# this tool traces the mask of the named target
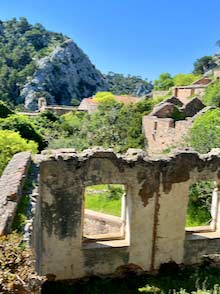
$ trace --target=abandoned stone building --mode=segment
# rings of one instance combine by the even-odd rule
[[[146,148],[149,154],[159,154],[166,151],[166,148],[181,147],[184,142],[186,137],[189,130],[192,126],[195,119],[202,114],[210,109],[210,107],[205,107],[201,100],[196,97],[188,101],[184,104],[181,100],[175,97],[170,97],[155,107],[152,112],[148,115],[143,117],[143,121],[142,125],[144,134],[146,139]]]
[[[72,279],[92,275],[99,275],[115,273],[122,267],[133,265],[144,271],[151,271],[159,269],[160,265],[171,261],[181,264],[196,264],[201,262],[205,256],[219,253],[220,239],[219,229],[220,217],[218,191],[217,189],[220,177],[220,150],[215,150],[205,155],[200,155],[195,152],[180,152],[169,157],[155,158],[148,157],[142,150],[131,149],[124,155],[116,154],[110,150],[98,149],[87,149],[81,153],[77,153],[70,149],[62,150],[56,150],[33,157],[27,152],[16,154],[9,164],[0,180],[1,198],[0,204],[1,214],[1,233],[9,232],[17,204],[22,196],[22,188],[31,163],[39,165],[39,187],[34,217],[34,229],[32,233],[32,246],[36,255],[36,267],[39,275],[52,274],[58,279]],[[99,219],[91,213],[87,216],[84,207],[85,203],[84,192],[88,185],[107,184],[122,184],[125,188],[123,199],[121,219],[108,219],[103,215]],[[188,193],[190,185],[200,180],[212,180],[216,182],[216,188],[213,192],[211,213],[212,219],[209,225],[205,227],[185,228],[185,222],[188,199]],[[86,218],[96,223],[105,220],[109,226],[115,228],[103,236],[92,231],[88,239],[83,229],[83,225]],[[12,182],[12,177],[15,173],[17,180]]]
[[[91,98],[84,98],[81,102],[78,108],[78,110],[82,111],[86,111],[90,114],[94,113],[98,108],[98,102],[97,102],[92,98],[94,97],[89,97]],[[117,102],[122,103],[126,105],[130,104],[131,103],[135,103],[139,102],[141,98],[140,97],[126,96],[119,96],[117,95],[114,97]]]
[[[41,275],[51,275],[57,279],[75,279],[87,276],[117,273],[122,268],[133,267],[150,272],[159,270],[160,266],[165,263],[172,262],[189,265],[202,263],[205,257],[220,256],[220,210],[218,190],[220,179],[220,149],[214,149],[210,153],[201,155],[192,151],[177,151],[170,155],[163,155],[163,150],[170,146],[179,145],[190,128],[195,118],[208,110],[198,98],[193,98],[186,103],[174,96],[159,104],[148,116],[143,117],[143,130],[147,143],[147,152],[137,149],[130,149],[124,154],[117,154],[110,150],[105,150],[101,147],[86,150],[77,153],[74,149],[62,149],[45,151],[37,155],[32,155],[28,152],[22,152],[15,155],[9,163],[0,179],[0,235],[10,233],[13,220],[16,213],[18,204],[24,195],[24,183],[30,176],[30,170],[34,171],[34,177],[37,184],[30,193],[31,212],[26,227],[28,233],[25,240],[30,242],[36,257],[36,270]],[[205,226],[186,228],[186,217],[189,198],[189,190],[191,185],[202,180],[212,180],[215,184],[212,197],[210,222]],[[120,185],[124,188],[121,198],[121,213],[119,217],[86,209],[85,202],[87,188],[94,185]],[[159,153],[161,156],[151,156]]]
[[[188,102],[188,98],[191,97],[198,96],[196,97],[201,97],[204,95],[206,87],[212,83],[213,83],[213,80],[205,76],[188,86],[182,86],[174,87],[172,90],[172,94],[185,104],[186,103]]]

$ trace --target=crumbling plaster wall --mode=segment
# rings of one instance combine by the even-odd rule
[[[41,159],[40,170],[40,196],[38,206],[38,216],[35,229],[37,243],[35,247],[38,264],[38,271],[42,274],[54,274],[57,279],[68,279],[77,278],[94,274],[110,274],[122,265],[136,264],[147,271],[158,269],[161,264],[172,260],[179,264],[184,262],[185,230],[185,218],[187,207],[189,186],[200,179],[214,179],[219,181],[220,175],[220,151],[201,156],[196,153],[185,152],[161,159],[148,158],[142,151],[129,151],[123,156],[115,154],[111,151],[97,150],[88,150],[81,153],[60,153],[55,151]],[[125,240],[117,240],[82,244],[83,197],[85,186],[100,184],[100,183],[121,184],[125,185],[127,196],[127,211],[126,234]]]

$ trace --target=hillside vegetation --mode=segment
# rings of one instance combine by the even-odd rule
[[[28,78],[31,77],[36,69],[36,60],[46,56],[52,51],[54,47],[61,45],[68,38],[61,34],[48,31],[40,24],[31,25],[24,17],[17,20],[15,18],[4,22],[0,21],[0,96],[1,100],[6,101],[14,105],[24,102],[19,99],[21,90],[27,81]]]

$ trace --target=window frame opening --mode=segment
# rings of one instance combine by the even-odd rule
[[[211,203],[210,208],[210,214],[211,218],[210,219],[209,224],[205,225],[191,226],[189,227],[185,226],[185,231],[187,235],[192,235],[195,233],[207,233],[216,232],[217,230],[219,219],[220,217],[219,212],[220,207],[219,204],[219,186],[217,182],[215,181],[213,181],[214,187],[212,191]],[[187,211],[186,212],[186,220],[187,216],[188,207],[190,199],[188,199]],[[192,184],[196,184],[203,181],[199,181],[194,183]],[[190,188],[192,186],[191,184]],[[212,181],[211,179],[210,182]]]
[[[127,187],[125,184],[117,183],[101,183],[93,185],[88,185],[84,187],[83,199],[82,208],[82,239],[81,237],[83,247],[86,247],[87,245],[93,243],[106,245],[110,240],[111,244],[110,242],[108,246],[114,245],[113,247],[129,246],[128,245],[128,239],[130,235],[129,233],[130,229],[129,221],[128,198]],[[88,209],[87,209],[85,204],[86,202],[86,189],[89,187],[99,186],[100,185],[119,185],[123,186],[123,190],[124,190],[120,200],[121,202],[120,217],[116,216],[109,214]],[[106,233],[98,234],[88,234],[88,235],[84,233],[84,229],[85,223],[86,213],[88,210],[97,214],[98,215],[102,216],[102,215],[113,219],[113,220],[117,218],[118,219],[120,218],[120,232],[118,233],[110,233],[104,234]],[[115,244],[112,243],[113,241]]]

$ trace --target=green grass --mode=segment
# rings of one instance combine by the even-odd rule
[[[203,208],[197,207],[189,207],[187,212],[186,219],[186,227],[203,226],[209,225],[209,224],[211,220],[211,215],[207,208],[201,207]]]
[[[116,216],[120,216],[121,214],[121,197],[124,192],[123,187],[122,185],[95,185],[97,186],[93,186],[87,187],[85,194],[85,208],[88,209]]]
[[[120,216],[121,212],[121,200],[115,200],[107,199],[105,196],[101,195],[94,195],[96,196],[91,196],[86,198],[85,205],[86,209],[94,210],[95,211],[104,213],[116,216]]]
[[[85,208],[88,209],[116,216],[121,216],[121,197],[124,192],[123,185],[119,185],[113,184],[110,185],[104,184],[100,185],[96,185],[87,187],[85,194]],[[201,188],[201,186],[204,190],[204,183],[207,187],[206,181],[199,186],[194,185],[194,189],[190,193],[190,200],[187,212],[186,219],[186,227],[190,227],[208,225],[211,219],[210,213],[207,207],[201,202],[196,199],[200,199],[202,194],[207,194]],[[212,186],[209,189],[211,192],[213,188]]]

